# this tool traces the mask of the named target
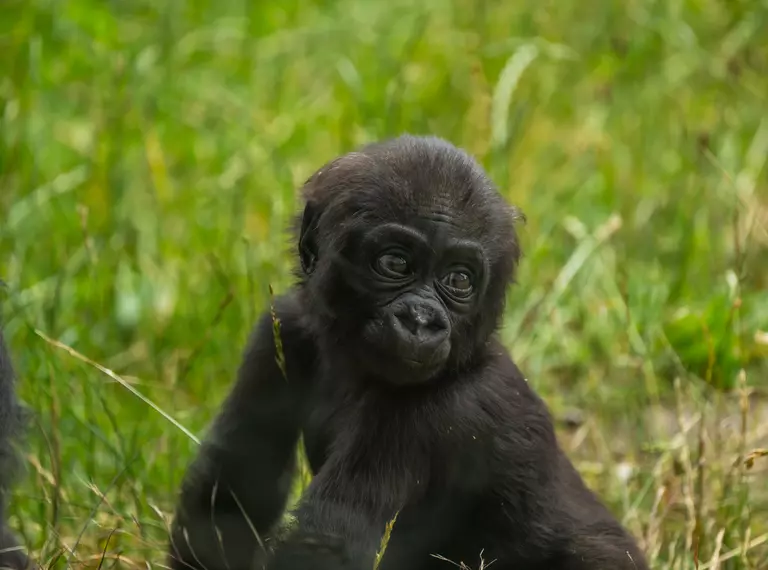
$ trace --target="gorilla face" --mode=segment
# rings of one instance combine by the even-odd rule
[[[363,238],[362,253],[355,263],[369,272],[367,297],[372,303],[362,324],[361,338],[363,362],[370,364],[371,371],[383,371],[387,380],[398,383],[417,383],[430,379],[444,369],[451,353],[454,328],[460,331],[462,323],[482,299],[485,286],[486,265],[484,252],[479,244],[451,236],[451,230],[432,220],[421,218],[410,225],[384,224],[373,229]]]
[[[519,254],[513,226],[514,211],[499,195],[477,163],[459,149],[429,140],[401,137],[396,145],[381,142],[336,160],[313,175],[306,187],[307,205],[302,217],[299,241],[304,297],[315,324],[331,334],[319,335],[343,342],[350,363],[392,384],[420,384],[462,367],[496,327]]]

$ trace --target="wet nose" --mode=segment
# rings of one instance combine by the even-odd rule
[[[428,303],[418,302],[416,303],[406,303],[397,308],[393,313],[400,327],[414,337],[421,344],[436,345],[443,341],[448,331],[448,320],[442,311]]]

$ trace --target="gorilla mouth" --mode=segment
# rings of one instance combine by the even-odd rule
[[[442,368],[450,351],[450,342],[446,340],[444,344],[434,350],[419,350],[418,346],[405,347],[392,338],[391,333],[386,327],[382,327],[380,322],[373,320],[362,334],[362,350],[359,354],[360,362],[365,369],[389,383],[405,385],[426,382],[435,376]]]
[[[442,369],[447,359],[448,349],[438,349],[427,354],[417,356],[412,354],[406,355],[401,352],[394,352],[390,350],[382,351],[380,347],[378,351],[378,362],[375,366],[379,373],[389,381],[398,384],[409,384],[426,382],[438,374]]]
[[[403,357],[399,359],[405,364],[415,369],[424,370],[434,369],[438,368],[442,365],[443,359],[419,359]]]

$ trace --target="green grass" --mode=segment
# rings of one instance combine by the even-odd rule
[[[188,432],[200,435],[226,392],[250,327],[269,303],[269,285],[279,294],[290,285],[292,260],[286,230],[302,180],[327,160],[361,143],[406,131],[444,136],[478,156],[506,196],[528,215],[522,236],[526,254],[517,286],[512,289],[502,338],[559,419],[580,416],[562,428],[563,444],[589,482],[642,541],[656,569],[768,569],[768,458],[745,462],[748,453],[768,446],[768,174],[768,4],[763,0],[608,0],[595,4],[548,0],[387,0],[178,1],[4,0],[0,13],[0,272],[6,282],[6,325],[20,377],[20,393],[34,412],[21,487],[14,497],[11,520],[45,564],[139,566],[162,563],[163,533],[183,470],[197,447]]]

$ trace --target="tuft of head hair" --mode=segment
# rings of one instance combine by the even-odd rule
[[[521,253],[515,228],[516,223],[524,220],[523,214],[503,198],[478,162],[468,153],[445,140],[434,136],[416,136],[407,134],[395,138],[373,143],[334,159],[319,169],[307,180],[302,189],[306,209],[298,218],[296,227],[299,233],[310,228],[322,250],[322,244],[338,249],[339,229],[389,222],[406,223],[418,216],[439,217],[462,229],[463,234],[484,244],[491,261],[500,261],[499,271],[509,274],[507,281],[512,281]]]

